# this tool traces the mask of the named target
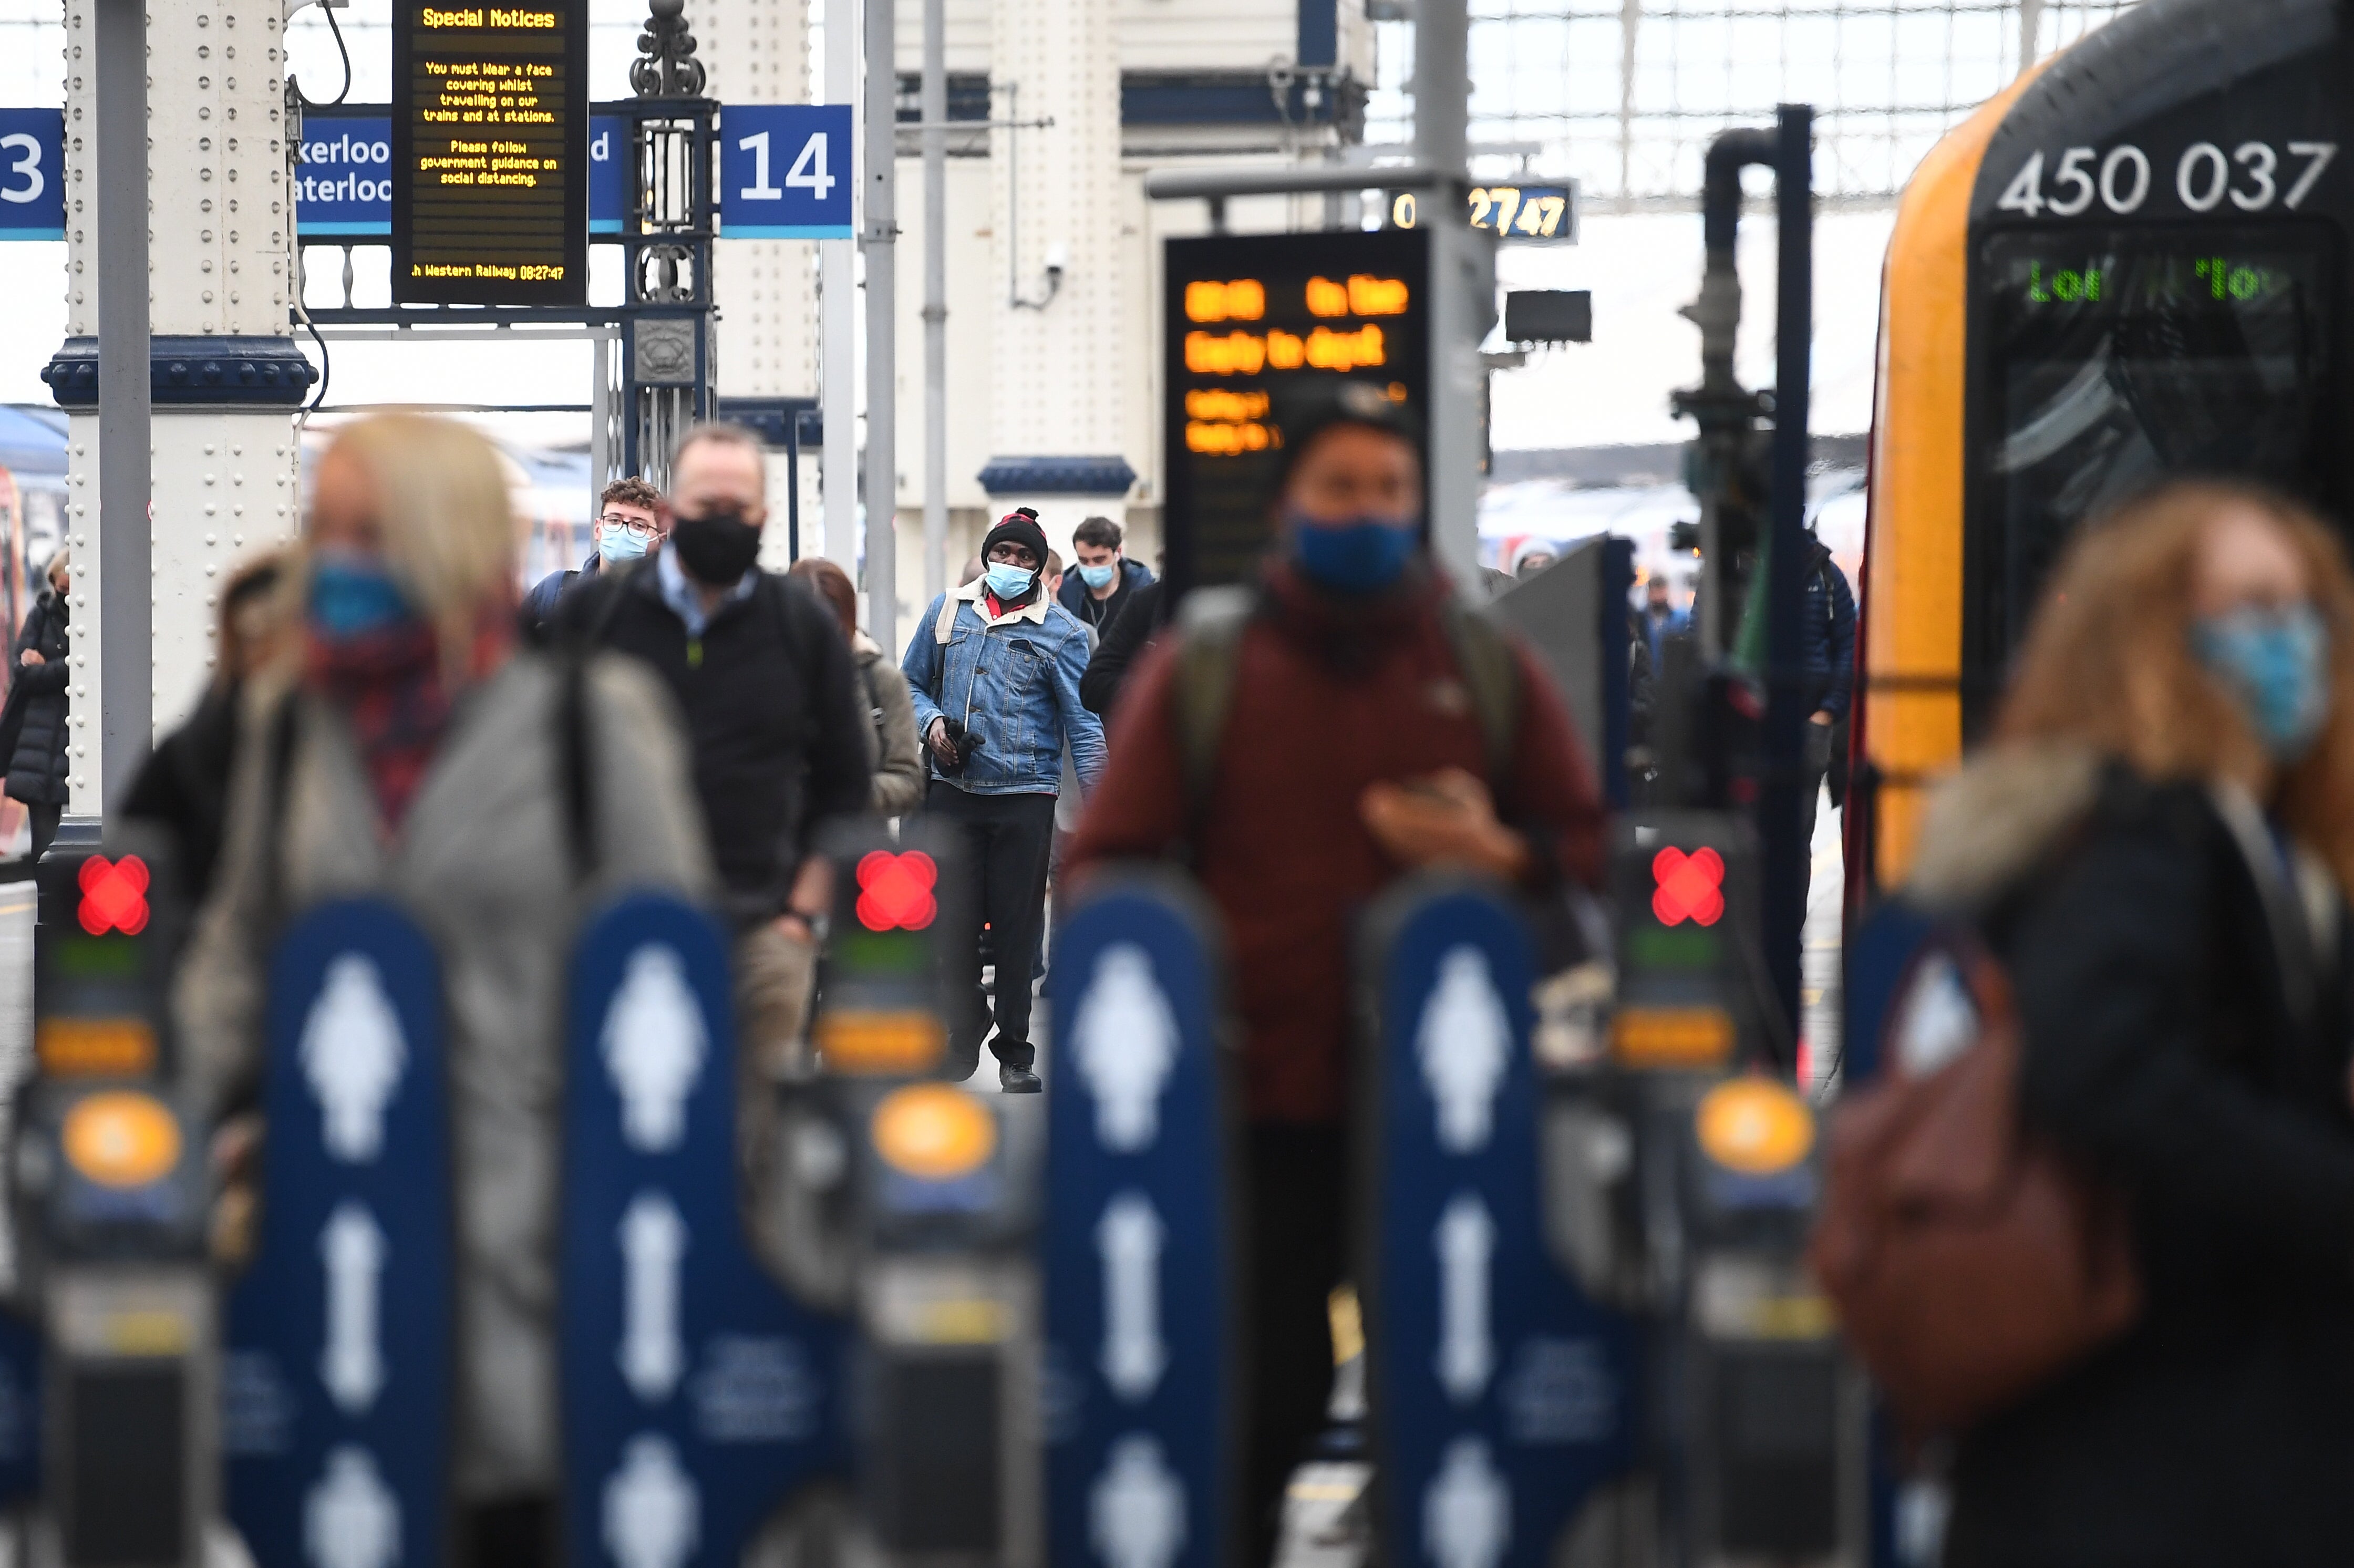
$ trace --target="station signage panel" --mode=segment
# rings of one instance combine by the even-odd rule
[[[305,109],[302,119],[303,132],[294,183],[298,238],[328,243],[389,237],[392,229],[392,122],[387,105]],[[591,235],[620,235],[626,209],[630,122],[622,115],[599,114],[591,116],[588,149],[588,228]]]
[[[1286,388],[1319,378],[1353,376],[1427,419],[1429,237],[1412,229],[1182,238],[1166,241],[1164,323],[1167,565],[1177,591],[1247,580],[1272,535],[1270,487],[1283,440],[1281,404]]]
[[[55,108],[0,108],[0,240],[56,240],[64,238],[62,111]]]
[[[516,6],[395,0],[392,132],[392,296],[395,302],[577,306],[586,302],[589,117],[587,92],[588,0],[525,0]]]
[[[851,106],[844,105],[730,105],[724,111],[721,164],[721,233],[730,238],[850,238],[854,234]]]

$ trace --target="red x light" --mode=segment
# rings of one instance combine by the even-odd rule
[[[1713,926],[1726,908],[1722,888],[1724,865],[1717,852],[1705,846],[1689,854],[1671,845],[1661,849],[1651,863],[1656,885],[1651,903],[1655,916],[1663,925],[1675,926],[1689,918],[1701,927]]]
[[[148,870],[141,857],[127,854],[113,862],[95,854],[83,862],[77,876],[81,895],[78,914],[80,926],[91,936],[103,936],[111,930],[135,937],[146,927],[151,915],[146,894],[151,880]]]
[[[864,855],[856,865],[856,879],[861,891],[854,908],[858,918],[867,928],[880,932],[896,929],[921,930],[930,926],[938,908],[934,890],[938,880],[938,867],[930,855],[918,852],[894,853],[878,851]]]

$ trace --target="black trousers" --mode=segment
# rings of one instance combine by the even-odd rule
[[[1246,1551],[1243,1568],[1267,1568],[1278,1543],[1282,1507],[1291,1473],[1326,1425],[1334,1371],[1329,1298],[1348,1274],[1348,1196],[1352,1173],[1347,1135],[1341,1126],[1254,1123],[1247,1129],[1243,1169],[1243,1228],[1248,1238],[1246,1314],[1249,1381],[1243,1528]]]
[[[953,1080],[968,1077],[978,1065],[981,1044],[993,1020],[996,1033],[991,1050],[1006,1065],[1029,1068],[1036,1056],[1029,1033],[1032,996],[1031,964],[1040,941],[1056,799],[1053,794],[973,794],[936,779],[929,785],[925,810],[934,821],[953,825],[962,838],[965,865],[974,895],[963,906],[964,930],[946,930],[957,1016],[951,1020],[949,1072]],[[987,923],[995,961],[994,1015],[981,984],[981,925]]]
[[[27,803],[30,837],[30,859],[37,863],[55,838],[59,827],[64,809],[63,804],[36,803]]]

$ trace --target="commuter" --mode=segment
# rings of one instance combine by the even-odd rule
[[[280,549],[249,561],[233,571],[220,593],[213,678],[191,716],[154,747],[118,807],[124,818],[153,824],[166,834],[174,849],[176,885],[191,905],[201,903],[209,891],[222,841],[239,730],[239,716],[247,683],[270,662],[292,630],[299,626],[300,607],[288,605],[284,589],[294,573],[292,555]]]
[[[69,724],[70,553],[61,546],[48,562],[44,586],[28,611],[17,638],[5,713],[0,715],[0,755],[6,758],[5,794],[27,805],[31,840],[29,858],[37,863],[54,838],[69,798]]]
[[[1959,1440],[1946,1564],[2317,1564],[2343,1563],[2354,1533],[2354,1117],[2348,1096],[2354,971],[2354,588],[2334,535],[2295,503],[2242,486],[2181,483],[2156,493],[2077,539],[2058,568],[2020,651],[1990,746],[1934,800],[1908,891],[1918,903],[1975,924],[2007,967],[2023,1033],[2019,1084],[2022,1124],[2119,1190],[2129,1209],[2143,1301],[2137,1325]]]
[[[1800,861],[1801,910],[1805,907],[1803,893],[1810,878],[1812,844],[1820,793],[1836,760],[1840,763],[1838,798],[1843,800],[1845,746],[1854,658],[1856,606],[1846,577],[1827,547],[1810,534],[1801,624],[1801,662],[1812,707],[1804,735],[1800,842],[1805,848]]]
[[[1032,1000],[1031,956],[1037,954],[1066,741],[1082,784],[1091,786],[1105,755],[1100,723],[1079,701],[1076,687],[1087,661],[1087,628],[1048,598],[1041,574],[1049,548],[1035,518],[1018,511],[1002,519],[984,539],[982,577],[932,603],[910,639],[902,661],[931,758],[927,811],[960,830],[978,896],[968,904],[972,929],[947,933],[956,988],[947,1075],[959,1082],[977,1070],[981,1042],[993,1020],[1001,1089],[1013,1094],[1040,1089],[1028,1028]],[[980,920],[988,924],[995,962],[993,1013],[983,997]]]
[[[834,613],[850,642],[863,700],[871,707],[874,769],[869,809],[876,816],[896,819],[920,808],[926,781],[925,763],[906,679],[881,647],[856,622],[856,594],[848,574],[828,558],[811,556],[793,563],[788,574],[807,582]]]
[[[631,476],[608,484],[600,494],[596,534],[597,545],[578,569],[566,569],[546,575],[525,596],[525,620],[534,638],[545,638],[558,600],[583,578],[596,577],[609,562],[617,565],[642,557],[659,546],[667,532],[662,514],[660,493],[641,478]]]
[[[1138,588],[1129,595],[1128,603],[1103,631],[1080,683],[1081,700],[1090,712],[1108,718],[1132,666],[1167,624],[1172,604],[1165,580],[1155,579]]]
[[[756,566],[767,511],[765,452],[757,436],[737,426],[710,423],[687,431],[673,458],[667,545],[650,560],[611,574],[566,599],[557,616],[556,636],[634,655],[653,666],[686,716],[700,800],[737,938],[735,956],[741,1065],[758,1082],[799,1071],[808,1062],[804,1038],[821,934],[832,899],[824,862],[811,852],[821,823],[864,815],[871,804],[872,703],[864,697],[841,620],[805,583]]]
[[[658,684],[623,661],[558,663],[515,649],[514,536],[501,462],[488,444],[455,422],[392,415],[347,426],[320,462],[297,573],[303,629],[248,686],[219,873],[175,984],[185,1075],[206,1119],[251,1105],[260,1091],[265,978],[281,917],[328,898],[377,893],[403,903],[433,938],[442,963],[457,1213],[456,1364],[451,1458],[461,1563],[554,1564],[562,1465],[555,1325],[562,1019],[570,941],[579,912],[613,889],[656,886],[699,895],[709,885],[680,735]],[[217,1140],[232,1185],[217,1233],[233,1255],[253,1211],[249,1165],[260,1132],[249,1116]]]
[[[1110,758],[1068,854],[1074,885],[1109,861],[1184,856],[1222,913],[1242,1038],[1243,1212],[1250,1216],[1246,1320],[1252,1325],[1246,1498],[1254,1565],[1267,1563],[1288,1476],[1323,1421],[1331,1366],[1327,1298],[1344,1275],[1350,1230],[1348,1104],[1353,920],[1368,901],[1416,866],[1470,867],[1537,894],[1597,880],[1600,810],[1591,772],[1548,680],[1525,650],[1462,603],[1423,546],[1424,492],[1415,418],[1373,387],[1349,381],[1295,393],[1270,511],[1278,540],[1247,605],[1214,619],[1188,612],[1135,669],[1117,717]],[[1203,726],[1193,715],[1223,711],[1222,726]]]
[[[1101,515],[1085,518],[1074,531],[1073,545],[1077,562],[1076,581],[1065,581],[1057,594],[1058,603],[1100,634],[1129,603],[1136,591],[1156,580],[1153,573],[1142,564],[1127,559],[1123,552],[1124,535],[1119,524]]]
[[[1683,633],[1690,630],[1691,617],[1688,609],[1676,607],[1671,602],[1670,583],[1665,572],[1652,571],[1645,583],[1646,601],[1642,622],[1650,666],[1656,672],[1663,666],[1663,642],[1666,637]]]
[[[1515,581],[1522,581],[1533,577],[1553,565],[1559,558],[1557,550],[1552,541],[1541,537],[1524,541],[1512,551],[1509,576]]]

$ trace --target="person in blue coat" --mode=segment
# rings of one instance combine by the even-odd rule
[[[983,541],[981,576],[933,601],[907,644],[903,662],[930,770],[925,810],[960,831],[977,896],[963,901],[965,929],[945,929],[955,987],[947,1076],[962,1081],[978,1068],[981,1044],[993,1021],[1001,1089],[1013,1094],[1040,1090],[1029,1031],[1032,994],[1028,962],[997,964],[993,1013],[981,986],[981,922],[987,921],[997,955],[1030,955],[1037,947],[1066,742],[1082,787],[1091,789],[1106,758],[1102,725],[1080,700],[1077,684],[1089,657],[1087,627],[1051,598],[1043,577],[1049,547],[1035,517],[1019,511],[1002,519]]]
[[[1121,526],[1105,516],[1089,516],[1074,530],[1073,542],[1076,568],[1065,575],[1056,595],[1057,601],[1083,623],[1096,630],[1099,638],[1138,589],[1157,580],[1151,570],[1124,556]]]

